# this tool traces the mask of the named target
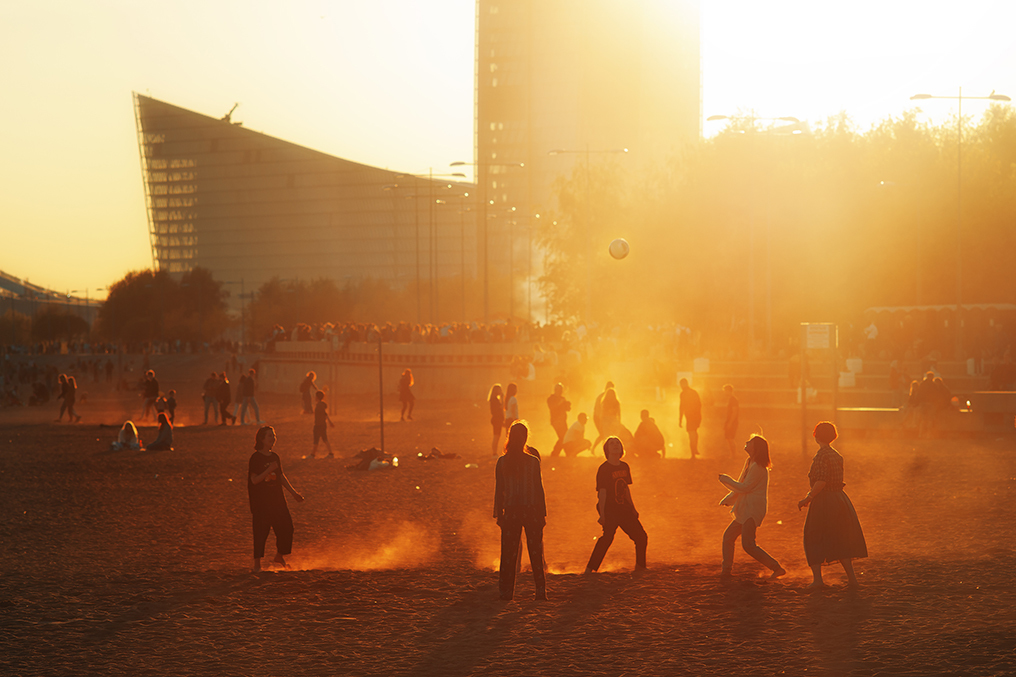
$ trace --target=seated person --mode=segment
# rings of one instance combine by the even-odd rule
[[[140,451],[142,447],[142,442],[138,434],[136,426],[132,421],[128,420],[119,431],[117,441],[112,442],[110,446],[111,451],[125,451],[129,450],[136,451]]]
[[[576,455],[582,451],[590,449],[592,445],[591,441],[585,438],[585,428],[588,418],[585,413],[580,413],[575,421],[566,432],[563,441],[563,451],[565,456]]]
[[[657,457],[661,458],[665,456],[665,442],[662,433],[657,426],[654,419],[649,417],[649,410],[641,410],[641,422],[634,435],[634,452],[637,457]]]
[[[158,435],[155,441],[148,445],[146,449],[150,451],[157,450],[163,450],[172,451],[173,438],[172,425],[165,413],[160,413],[158,417],[159,427]]]

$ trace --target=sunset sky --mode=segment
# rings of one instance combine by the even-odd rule
[[[289,2],[178,0],[171,2],[41,0],[0,3],[0,93],[0,235],[0,269],[45,287],[103,296],[98,290],[130,271],[152,266],[131,94],[135,91],[218,118],[239,102],[234,118],[248,128],[358,162],[413,173],[472,158],[474,0],[293,1]],[[915,93],[982,96],[993,91],[1016,97],[1016,2],[973,0],[962,2],[867,0],[839,3],[792,0],[702,0],[703,117],[752,109],[760,116],[796,116],[814,123],[845,110],[862,130],[881,118],[898,115],[914,105],[908,98]],[[955,114],[955,101],[929,101],[920,106],[930,121],[940,122]],[[963,113],[978,117],[985,106],[972,100]],[[703,123],[707,136],[721,130],[723,123]]]

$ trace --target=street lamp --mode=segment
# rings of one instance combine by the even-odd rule
[[[586,184],[586,211],[585,215],[586,237],[585,236],[587,250],[586,255],[586,304],[585,321],[588,326],[592,321],[592,282],[591,265],[593,246],[591,228],[591,220],[590,155],[594,153],[599,154],[628,154],[628,148],[616,149],[604,149],[590,150],[588,143],[584,150],[559,149],[551,149],[547,154],[553,156],[565,154],[585,154]]]
[[[962,360],[963,352],[962,346],[963,322],[961,317],[962,309],[962,166],[962,102],[965,98],[969,100],[988,100],[1000,102],[1008,102],[1012,100],[1008,95],[996,94],[993,90],[989,96],[962,96],[962,87],[958,87],[958,96],[941,96],[926,94],[918,94],[911,96],[909,100],[950,99],[958,101],[957,129],[957,206],[956,261],[957,281],[956,304],[956,347],[955,351],[958,358]]]
[[[467,166],[473,166],[475,170],[475,177],[479,189],[478,196],[479,208],[477,217],[482,224],[483,246],[483,311],[485,324],[489,321],[489,248],[488,244],[487,209],[488,204],[493,204],[493,201],[487,201],[487,180],[486,173],[492,167],[510,167],[525,168],[525,162],[510,162],[472,163],[460,161],[450,163],[450,167]]]
[[[754,270],[755,230],[755,203],[752,199],[749,223],[748,289],[748,326],[749,358],[755,346],[755,274]],[[772,353],[772,331],[771,308],[772,304],[771,283],[771,215],[769,209],[769,193],[767,190],[766,235],[766,345],[767,355]],[[755,121],[791,123],[787,126],[767,130],[765,135],[799,135],[803,133],[800,120],[792,116],[768,117],[758,117],[751,113],[746,118],[755,136]],[[712,115],[705,120],[710,122],[739,119],[735,116],[721,115]],[[737,133],[745,133],[743,129]]]

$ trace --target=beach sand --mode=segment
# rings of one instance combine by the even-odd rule
[[[846,457],[846,486],[865,531],[870,557],[855,564],[862,587],[847,590],[840,567],[826,568],[827,591],[811,592],[801,541],[810,454],[802,454],[798,429],[766,429],[774,450],[767,518],[757,534],[759,541],[789,572],[777,583],[738,547],[732,581],[719,579],[720,537],[729,519],[717,473],[739,474],[743,456],[730,457],[706,429],[703,459],[629,460],[635,480],[631,491],[649,535],[649,571],[635,576],[632,543],[620,530],[599,574],[581,575],[597,534],[594,479],[599,458],[548,459],[553,440],[542,403],[531,403],[535,446],[541,450],[549,513],[545,535],[549,601],[536,602],[527,560],[512,603],[497,599],[498,528],[491,517],[493,469],[485,403],[418,401],[414,421],[385,425],[386,448],[401,457],[398,470],[350,473],[341,459],[309,459],[312,421],[299,413],[299,396],[261,395],[262,416],[276,427],[285,471],[306,502],[289,501],[297,532],[289,569],[251,573],[251,538],[245,474],[256,428],[188,425],[200,406],[182,396],[174,452],[108,452],[117,426],[139,407],[136,396],[109,393],[81,403],[82,424],[54,424],[54,409],[0,410],[0,535],[0,674],[476,675],[1016,675],[1016,545],[1006,534],[1016,519],[1016,440],[840,440],[834,444]],[[376,397],[343,397],[330,402],[337,427],[328,431],[338,456],[379,444]],[[423,462],[414,455],[434,446],[461,458]],[[398,403],[392,396],[386,416],[398,420]],[[274,553],[274,536],[269,536],[267,564]],[[155,439],[150,422],[142,438]]]

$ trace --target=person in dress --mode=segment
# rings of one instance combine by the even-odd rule
[[[822,564],[840,562],[847,576],[849,586],[855,588],[858,584],[851,560],[867,557],[867,550],[863,532],[853,505],[843,489],[843,457],[829,445],[839,436],[834,423],[824,421],[816,425],[813,435],[819,447],[809,472],[810,491],[798,504],[799,509],[809,507],[804,529],[804,548],[808,564],[813,573],[813,581],[809,588],[823,588]]]
[[[412,414],[415,403],[415,397],[412,392],[411,389],[415,382],[411,369],[407,368],[401,374],[398,386],[399,399],[401,403],[401,412],[400,421],[409,420],[413,420]]]
[[[505,416],[502,387],[499,383],[495,383],[489,392],[487,398],[491,417],[490,422],[493,428],[492,455],[497,457],[500,437],[503,426],[504,428]]]
[[[721,576],[731,576],[735,541],[740,536],[743,550],[772,571],[771,579],[775,579],[787,573],[779,563],[764,550],[756,544],[756,530],[762,523],[767,511],[767,491],[771,464],[768,441],[760,435],[752,435],[743,448],[748,456],[737,481],[725,474],[719,474],[719,481],[731,491],[720,501],[720,505],[730,506],[733,520],[724,532],[722,540],[722,561]]]
[[[538,453],[527,445],[529,430],[524,421],[517,421],[510,427],[504,453],[498,460],[495,469],[495,488],[493,516],[501,530],[501,552],[499,574],[499,591],[501,600],[513,600],[521,537],[524,530],[538,600],[546,600],[546,584],[543,560],[543,531],[546,524],[546,501]]]
[[[261,560],[264,555],[266,542],[270,531],[274,530],[276,535],[277,553],[273,562],[287,568],[285,556],[291,554],[294,530],[292,520],[283,490],[288,490],[297,502],[303,502],[304,496],[295,490],[283,471],[280,457],[273,450],[277,435],[271,426],[264,426],[258,430],[255,440],[255,451],[249,459],[248,470],[248,494],[253,526],[254,572],[261,571]]]

